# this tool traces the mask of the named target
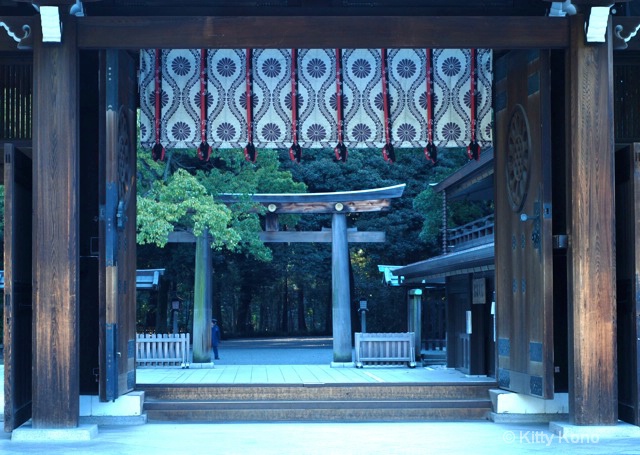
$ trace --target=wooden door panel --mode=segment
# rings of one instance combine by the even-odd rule
[[[10,144],[5,144],[5,157],[4,175],[5,193],[5,222],[4,239],[5,243],[4,262],[5,278],[4,301],[4,362],[5,368],[4,391],[5,406],[4,411],[4,428],[8,433],[31,418],[32,394],[32,333],[33,315],[32,304],[33,300],[32,289],[32,161],[30,156]]]
[[[640,364],[639,328],[640,318],[640,300],[638,280],[640,275],[640,226],[637,221],[640,209],[640,143],[636,143],[617,151],[615,159],[616,167],[615,177],[616,187],[615,199],[616,207],[616,242],[618,246],[616,254],[616,279],[618,378],[618,413],[620,419],[635,425],[640,424],[640,402],[638,368]]]
[[[135,190],[136,148],[135,107],[136,81],[135,62],[132,56],[123,51],[109,50],[104,53],[105,81],[105,159],[101,171],[102,196],[104,203],[104,218],[101,228],[101,306],[101,328],[101,399],[112,400],[132,390],[135,386],[136,274],[136,201]]]
[[[552,297],[553,293],[552,268],[550,149],[548,51],[513,51],[500,58],[496,63],[496,152],[495,156],[496,188],[495,196],[496,224],[496,279],[498,354],[498,381],[501,387],[518,392],[546,398],[553,397],[553,380]]]

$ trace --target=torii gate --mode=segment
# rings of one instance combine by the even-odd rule
[[[251,200],[266,207],[266,230],[260,233],[261,240],[265,242],[332,242],[332,248],[333,364],[352,363],[351,325],[348,242],[385,242],[385,232],[360,232],[347,230],[346,214],[351,213],[390,211],[390,199],[402,197],[406,184],[392,186],[368,190],[322,193],[282,194],[252,194]],[[304,232],[298,231],[280,231],[278,221],[279,214],[333,214],[331,231]],[[216,199],[227,204],[238,202],[238,195],[220,195]],[[194,323],[194,339],[196,338]]]

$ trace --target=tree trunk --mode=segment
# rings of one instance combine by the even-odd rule
[[[306,323],[306,317],[304,301],[304,287],[299,287],[297,291],[297,297],[298,319],[298,330],[301,332],[307,332],[308,330]]]
[[[251,312],[251,303],[252,287],[246,281],[241,285],[239,306],[237,314],[236,324],[238,332],[245,334],[249,333],[250,320]]]

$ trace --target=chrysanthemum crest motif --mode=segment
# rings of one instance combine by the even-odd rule
[[[231,58],[225,57],[220,59],[216,66],[216,69],[219,74],[224,77],[230,77],[235,73],[237,66],[236,64]]]
[[[262,72],[268,77],[276,77],[281,73],[282,66],[280,62],[274,58],[267,58],[263,63],[262,68]]]
[[[310,140],[314,142],[318,142],[324,140],[327,134],[325,129],[321,124],[314,123],[309,126],[307,130],[307,136]]]
[[[459,59],[455,57],[448,57],[442,64],[442,70],[445,75],[451,77],[456,75],[460,72],[462,67],[461,63]]]
[[[327,66],[324,61],[318,58],[311,59],[307,65],[307,71],[311,77],[316,78],[320,78],[324,75],[327,70]]]
[[[171,67],[174,73],[180,76],[184,76],[190,72],[191,68],[191,63],[183,56],[178,56],[171,62]]]
[[[236,129],[231,123],[227,122],[222,122],[216,129],[217,136],[223,141],[231,141],[235,137],[236,133]]]
[[[412,60],[406,59],[402,59],[398,64],[396,69],[398,74],[403,78],[407,79],[411,77],[415,74],[416,70],[416,64]]]
[[[364,142],[370,139],[372,134],[371,128],[367,125],[362,123],[358,123],[353,127],[352,134],[353,138],[358,142]]]
[[[371,64],[367,60],[363,59],[357,59],[352,65],[352,71],[355,77],[360,78],[360,79],[365,78],[370,74],[371,70]]]
[[[270,142],[276,141],[280,138],[281,134],[281,130],[279,126],[274,123],[266,123],[263,127],[261,132],[264,139]]]
[[[187,123],[179,121],[173,125],[171,129],[173,137],[177,140],[180,141],[186,140],[191,134],[191,129]]]

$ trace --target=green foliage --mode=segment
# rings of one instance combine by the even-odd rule
[[[137,238],[139,243],[154,243],[161,247],[166,244],[169,233],[176,229],[190,229],[196,236],[200,236],[207,230],[213,235],[212,247],[219,249],[225,247],[232,251],[237,250],[241,239],[241,235],[232,228],[232,213],[224,204],[216,203],[198,179],[184,170],[178,170],[167,182],[159,181],[154,182],[150,191],[144,196],[138,196]]]
[[[415,197],[412,208],[423,217],[424,221],[418,237],[435,251],[439,247],[442,237],[442,215],[443,197],[441,193],[436,193],[432,186],[428,186]],[[457,170],[468,161],[465,149],[450,149],[439,154],[438,164],[433,168],[432,183],[439,183]],[[460,202],[448,203],[448,226],[457,226],[473,220],[479,217],[481,203],[470,203],[466,202]]]
[[[259,216],[263,209],[250,201],[248,194],[262,192],[305,192],[305,184],[293,182],[290,173],[279,170],[277,153],[272,151],[261,151],[259,163],[254,164],[246,162],[238,151],[215,155],[207,162],[199,161],[194,151],[174,151],[169,154],[165,163],[154,163],[144,150],[139,154],[138,173],[138,244],[152,243],[162,247],[167,243],[168,234],[175,230],[187,230],[197,236],[208,230],[212,237],[212,249],[245,253],[263,261],[271,259],[271,250],[260,241],[258,234],[261,229]],[[216,196],[223,193],[243,194],[248,196],[231,206],[215,201]],[[287,222],[295,224],[295,218],[290,218]]]
[[[413,206],[416,211],[424,215],[424,221],[418,237],[422,240],[435,248],[438,242],[442,229],[442,206],[443,196],[433,190],[430,186],[417,195],[413,202]]]

